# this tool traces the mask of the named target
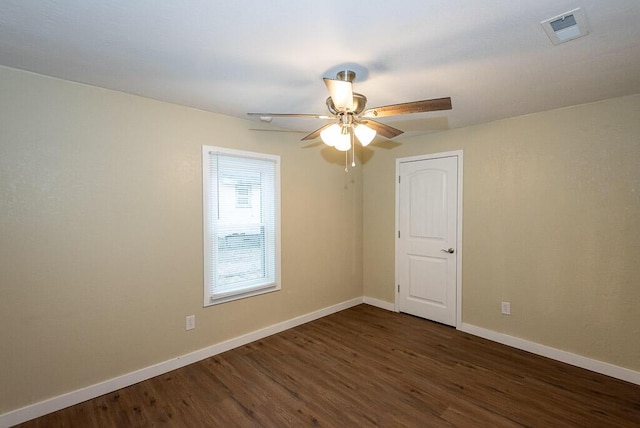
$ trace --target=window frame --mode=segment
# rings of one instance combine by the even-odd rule
[[[202,145],[202,183],[203,217],[203,273],[204,303],[205,307],[272,292],[281,290],[281,260],[280,237],[281,233],[280,220],[280,156],[276,155],[233,149],[215,146]],[[213,275],[215,269],[214,248],[215,242],[214,235],[216,231],[214,221],[212,221],[212,213],[218,210],[217,191],[210,190],[218,181],[212,179],[209,161],[211,154],[233,157],[237,160],[263,161],[273,163],[274,170],[273,185],[273,196],[274,218],[273,226],[267,224],[265,234],[273,234],[273,248],[269,248],[273,253],[274,264],[273,281],[249,281],[241,287],[216,292]],[[270,226],[274,230],[269,230]]]

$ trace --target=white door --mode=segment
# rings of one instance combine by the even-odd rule
[[[397,222],[398,228],[396,260],[398,285],[398,307],[400,311],[442,323],[455,326],[457,317],[458,233],[458,164],[462,153],[458,155],[423,159],[398,160],[397,203]]]

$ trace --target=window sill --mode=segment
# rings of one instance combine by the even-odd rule
[[[278,291],[281,289],[280,285],[276,283],[271,283],[263,285],[239,290],[233,290],[212,294],[210,294],[208,302],[205,302],[205,307],[224,303],[237,300],[273,292]]]

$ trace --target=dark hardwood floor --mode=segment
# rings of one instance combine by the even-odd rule
[[[281,427],[300,426],[355,427],[381,426],[386,427],[625,427],[640,426],[640,386],[621,381],[501,345],[419,318],[390,312],[366,305],[360,305],[126,388],[20,425],[26,427]]]

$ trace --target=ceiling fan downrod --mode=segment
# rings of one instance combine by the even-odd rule
[[[341,71],[337,73],[336,78],[338,80],[344,81],[352,83],[355,80],[356,74],[354,71],[350,70],[346,69],[348,70]]]

